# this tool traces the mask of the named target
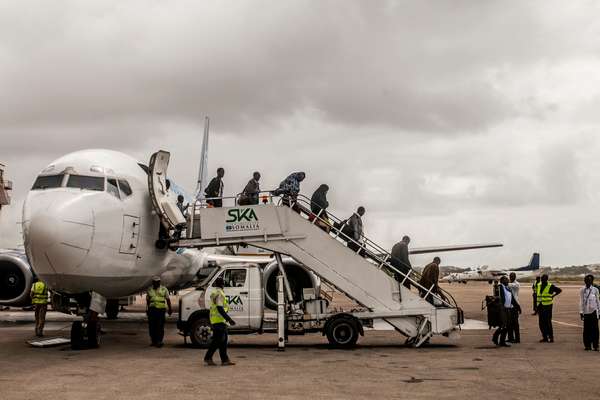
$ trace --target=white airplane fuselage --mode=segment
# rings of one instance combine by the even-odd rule
[[[133,294],[149,286],[152,276],[161,274],[166,271],[170,262],[179,255],[172,251],[156,249],[155,244],[159,230],[159,219],[153,212],[148,193],[147,174],[135,159],[118,152],[106,150],[86,150],[69,154],[56,160],[43,170],[26,199],[23,209],[23,234],[25,250],[34,272],[53,290],[69,294],[75,294],[94,291],[108,298],[114,298]]]

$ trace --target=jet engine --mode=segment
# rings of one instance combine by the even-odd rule
[[[30,304],[30,292],[33,281],[34,274],[26,258],[24,252],[14,251],[0,251],[0,305],[11,306],[25,306]]]
[[[314,288],[316,294],[318,295],[320,291],[321,282],[319,277],[301,264],[290,258],[284,258],[283,261],[285,272],[291,288],[293,298],[295,302],[302,300],[303,288]],[[263,282],[265,290],[265,306],[272,309],[277,309],[277,277],[279,270],[276,260],[265,267],[263,273]]]

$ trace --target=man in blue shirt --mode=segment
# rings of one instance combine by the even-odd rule
[[[517,312],[520,312],[520,307],[515,298],[509,286],[508,287],[509,281],[507,277],[503,276],[500,281],[500,284],[498,288],[500,303],[500,320],[499,325],[493,335],[492,340],[497,346],[506,347],[510,347],[510,345],[506,343],[507,330],[509,316],[513,308],[517,308]]]

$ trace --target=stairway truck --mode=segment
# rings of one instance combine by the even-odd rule
[[[239,263],[222,266],[218,268],[200,285],[196,289],[181,296],[179,302],[180,311],[177,326],[186,343],[188,337],[195,347],[203,347],[207,345],[212,335],[209,317],[210,295],[215,288],[214,281],[221,276],[225,284],[224,290],[229,304],[229,314],[237,323],[230,328],[229,334],[270,333],[277,333],[277,313],[265,306],[265,294],[262,269],[256,264]],[[426,325],[441,318],[421,318],[422,322],[417,321],[420,317],[395,315],[397,313],[355,312],[331,312],[327,299],[320,298],[313,288],[303,289],[302,300],[286,306],[285,327],[288,335],[298,335],[319,332],[326,336],[330,344],[335,347],[350,347],[356,344],[360,336],[364,335],[364,328],[374,328],[374,321],[379,320],[406,318],[424,330],[432,328]],[[388,330],[392,325],[384,323],[376,325]],[[419,345],[415,340],[408,343]],[[440,309],[444,313],[447,309]]]

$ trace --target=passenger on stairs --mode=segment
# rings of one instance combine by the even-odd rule
[[[408,246],[410,242],[410,236],[404,236],[402,240],[393,246],[391,252],[391,262],[394,267],[403,274],[395,273],[395,277],[397,281],[402,282],[405,278],[402,274],[410,276],[412,268],[409,258],[409,253]],[[404,286],[410,289],[411,287],[410,282],[408,279],[404,281]]]
[[[259,202],[260,185],[259,182],[261,176],[259,172],[254,172],[253,177],[247,184],[241,194],[238,203],[240,205],[257,205]]]
[[[434,305],[434,298],[431,294],[438,294],[439,292],[438,280],[439,276],[439,267],[441,260],[439,257],[434,257],[433,261],[426,266],[423,270],[419,283],[424,288],[420,288],[419,290],[421,297],[425,297],[427,294],[426,300]],[[429,294],[426,293],[430,290]]]
[[[361,205],[357,210],[346,222],[342,229],[342,233],[348,237],[354,240],[348,240],[347,247],[356,252],[358,252],[361,246],[360,244],[363,237],[363,226],[362,217],[365,213],[365,208]],[[364,257],[365,252],[363,248],[359,254]]]
[[[277,189],[272,193],[275,195],[282,195],[282,204],[290,207],[296,211],[300,213],[300,209],[297,204],[297,197],[300,191],[300,183],[304,180],[306,176],[304,172],[296,172],[291,174],[282,181]]]
[[[225,173],[224,169],[221,167],[217,169],[217,176],[212,179],[207,187],[206,186],[205,193],[207,199],[208,197],[207,203],[209,206],[216,207],[222,207],[222,199],[224,191],[224,185],[222,179]]]
[[[318,217],[318,220],[314,223],[325,231],[329,233],[330,227],[329,220],[326,209],[328,208],[329,204],[326,197],[329,189],[329,186],[325,184],[321,184],[313,194],[311,198],[311,210],[312,214],[309,219],[312,220]]]

